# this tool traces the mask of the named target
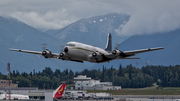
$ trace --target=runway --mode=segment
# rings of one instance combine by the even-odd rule
[[[141,98],[115,98],[112,100],[58,100],[61,101],[177,101],[177,99],[155,99]],[[35,101],[33,100],[11,100],[14,101]],[[45,100],[34,100],[37,101],[47,101]],[[0,100],[1,101],[9,101],[7,100]]]
[[[177,101],[177,99],[180,99],[180,95],[112,95],[112,98],[114,99],[109,100],[105,99],[107,100],[101,99],[87,100],[82,100],[85,101]],[[12,100],[15,101],[33,101],[31,100]],[[64,101],[75,101],[71,99],[72,100],[67,99],[67,100]],[[47,101],[45,100],[35,100],[38,101]],[[0,100],[1,101],[8,101],[6,100]],[[78,101],[83,101],[81,100],[75,100]],[[64,100],[59,100],[62,101]]]
[[[155,99],[180,99],[180,95],[112,95],[113,98],[142,98]]]

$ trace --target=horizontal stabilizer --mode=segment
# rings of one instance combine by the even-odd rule
[[[141,59],[138,57],[124,57],[126,58],[121,58],[124,59]]]

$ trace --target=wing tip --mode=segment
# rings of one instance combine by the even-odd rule
[[[163,49],[164,49],[164,47],[158,47],[156,48]]]
[[[9,48],[10,51],[22,51],[19,49],[15,49]]]
[[[9,50],[13,51],[15,49],[9,48]]]

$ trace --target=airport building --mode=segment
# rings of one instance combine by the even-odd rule
[[[78,77],[74,77],[75,87],[75,89],[81,90],[79,89],[84,90],[120,90],[121,88],[121,86],[112,86],[112,82],[100,82],[100,80],[95,80],[90,78],[92,77],[86,77],[86,75],[79,75]]]
[[[7,80],[0,79],[0,88],[5,88],[6,87],[8,82],[7,81]],[[13,85],[12,80],[10,80],[10,87],[14,88],[19,86],[17,85],[19,84],[14,84]]]
[[[11,79],[10,81],[10,88],[8,88],[9,83],[8,85],[8,83],[9,81],[1,79],[0,80],[0,94],[6,94],[6,92],[8,96],[9,92],[8,94],[6,90],[9,89],[10,89],[10,93],[13,94],[27,95],[30,97],[28,98],[39,99],[43,99],[44,98],[44,94],[43,96],[42,92],[39,91],[38,87],[18,87],[18,84],[13,84]],[[37,94],[38,93],[33,93],[36,92],[41,92]]]
[[[65,90],[63,96],[64,99],[86,99],[99,98],[103,97],[104,98],[111,98],[111,94],[105,93],[87,93],[86,89],[87,90],[120,90],[121,88],[121,86],[112,86],[112,82],[100,82],[100,80],[94,80],[90,78],[92,77],[86,77],[86,75],[79,75],[78,77],[74,77],[75,85],[73,88],[70,88],[71,90]],[[11,79],[10,84],[11,84],[10,91],[12,94],[27,95],[29,96],[29,99],[39,100],[52,101],[53,97],[53,91],[55,90],[40,90],[36,87],[18,87],[18,84],[12,84],[12,80]],[[0,94],[5,94],[6,86],[6,80],[0,80]],[[78,88],[80,90],[77,90]],[[77,89],[75,90],[72,89]]]
[[[18,87],[14,88],[10,88],[11,92],[11,93],[15,94],[19,94],[28,95],[30,91],[31,92],[38,91],[38,88],[36,87]],[[5,93],[5,89],[7,88],[2,87],[4,88],[0,88],[0,92],[3,93]]]

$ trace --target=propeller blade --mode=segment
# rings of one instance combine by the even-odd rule
[[[60,52],[63,52],[64,46],[62,45],[58,46],[60,47]]]
[[[42,43],[42,49],[45,50],[47,45],[45,42],[43,45]]]
[[[55,60],[57,59],[53,58],[54,61],[57,61]]]
[[[120,46],[120,44],[116,43],[115,45],[115,49],[118,49]]]
[[[37,59],[38,61],[41,55],[35,55]]]

